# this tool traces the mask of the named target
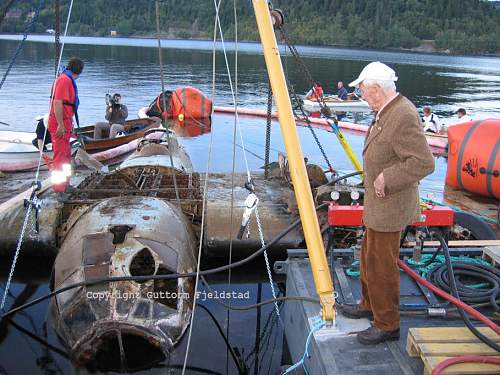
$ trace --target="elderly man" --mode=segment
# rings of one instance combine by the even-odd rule
[[[360,88],[363,97],[377,115],[366,137],[363,151],[365,192],[364,201],[364,223],[366,227],[361,253],[361,273],[362,299],[359,304],[342,306],[341,311],[345,316],[352,318],[373,318],[374,324],[368,329],[358,333],[357,338],[362,344],[375,344],[385,341],[399,339],[400,318],[399,313],[400,285],[398,264],[400,233],[406,226],[419,220],[419,198],[418,181],[434,171],[434,160],[421,127],[420,118],[415,106],[405,97],[396,92],[397,77],[391,68],[380,62],[372,62],[364,68],[357,79],[348,85]]]

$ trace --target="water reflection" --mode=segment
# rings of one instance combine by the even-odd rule
[[[186,374],[230,374],[239,373],[238,367],[247,369],[244,373],[273,374],[281,363],[283,347],[283,330],[273,305],[266,305],[246,311],[229,312],[220,302],[237,307],[261,302],[272,298],[263,259],[249,264],[233,274],[229,287],[227,274],[218,274],[206,277],[211,289],[220,295],[231,292],[246,293],[248,299],[217,299],[208,297],[210,290],[203,286],[199,288],[200,296],[195,314],[193,332]],[[13,315],[12,320],[5,320],[0,323],[0,345],[1,371],[8,374],[25,373],[64,374],[77,372],[82,375],[92,373],[121,372],[125,369],[107,365],[118,363],[114,359],[119,355],[117,342],[109,342],[107,352],[102,354],[97,366],[86,368],[77,367],[69,358],[66,349],[56,335],[52,325],[47,323],[48,300]],[[8,297],[6,311],[48,293],[51,268],[51,262],[43,260],[37,262],[21,257],[20,262],[16,268],[15,279]],[[128,370],[140,374],[181,374],[187,345],[187,334],[182,339],[167,358],[155,357],[155,352],[142,350],[149,346],[138,343],[129,343],[132,350],[126,353]],[[8,272],[9,262],[4,259],[0,271],[1,281],[4,285]],[[285,295],[283,280],[278,279],[275,287],[279,295]],[[209,261],[203,268],[213,268],[219,262]],[[284,304],[279,304],[280,310],[284,314]],[[234,357],[230,354],[227,345],[231,346]]]
[[[187,118],[182,121],[176,119],[168,121],[167,125],[175,132],[177,136],[188,138],[194,138],[210,132],[211,130],[212,122],[211,118],[193,119],[195,118]]]

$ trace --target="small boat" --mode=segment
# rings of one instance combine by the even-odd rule
[[[36,168],[40,159],[40,153],[37,147],[34,146],[32,142],[36,137],[36,133],[16,131],[0,131],[0,171],[5,171],[9,172],[16,171],[24,171]],[[52,145],[49,144],[44,154],[52,159]],[[73,150],[76,151],[78,145],[75,141],[72,146]],[[42,157],[41,166],[46,165],[44,160]]]
[[[162,122],[157,118],[149,118],[145,119],[137,119],[126,121],[125,126],[125,135],[110,139],[93,140],[94,129],[94,125],[82,127],[76,131],[83,143],[84,150],[93,155],[96,160],[103,162],[133,151],[137,145],[138,140],[143,137],[148,130],[158,128]],[[16,172],[32,170],[37,167],[39,161],[40,155],[38,148],[33,145],[32,141],[36,138],[36,134],[31,132],[4,131],[0,131],[0,171],[11,172]],[[42,160],[41,165],[46,165],[45,158],[51,159],[53,157],[51,144],[49,144]],[[72,144],[73,154],[81,146],[77,139],[73,137]]]
[[[367,102],[361,99],[357,98],[350,99],[346,100],[341,100],[335,95],[330,95],[323,98],[325,104],[329,107],[332,112],[340,112],[363,113],[371,113],[372,111]],[[321,108],[319,103],[315,100],[310,100],[303,98],[303,108],[310,113],[319,112]]]
[[[160,118],[148,118],[136,119],[125,121],[124,128],[125,135],[112,138],[108,138],[95,140],[93,137],[94,135],[94,125],[87,126],[76,129],[77,134],[80,140],[83,144],[84,149],[90,154],[117,147],[128,143],[136,139],[144,137],[145,134],[149,129],[158,128],[161,124]]]
[[[446,180],[446,185],[485,196],[500,198],[500,119],[484,119],[486,120],[473,121],[448,127],[449,146],[448,155],[448,166]]]

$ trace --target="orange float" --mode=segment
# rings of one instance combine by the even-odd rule
[[[198,89],[191,87],[184,87],[182,88],[178,88],[173,91],[165,91],[166,111],[163,107],[163,94],[158,95],[144,111],[145,117],[158,117],[162,116],[165,118],[174,119],[181,122],[185,120],[196,120],[210,118],[212,114],[212,100],[207,97]]]
[[[500,119],[485,119],[452,126],[448,127],[448,164],[446,180],[446,184],[452,187],[462,189],[485,196],[500,198]]]
[[[209,118],[212,113],[212,101],[199,90],[192,87],[185,87],[183,88],[178,88],[173,91],[170,98],[170,104],[168,112],[168,116],[181,121],[185,119],[198,119]]]

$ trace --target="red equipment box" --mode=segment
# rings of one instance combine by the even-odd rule
[[[350,206],[338,205],[332,202],[329,206],[328,211],[328,222],[330,226],[363,226],[363,206],[357,205]],[[422,216],[422,220],[411,225],[413,226],[452,226],[454,222],[454,216],[453,211],[451,208],[443,206],[434,206],[431,208],[421,210]]]

